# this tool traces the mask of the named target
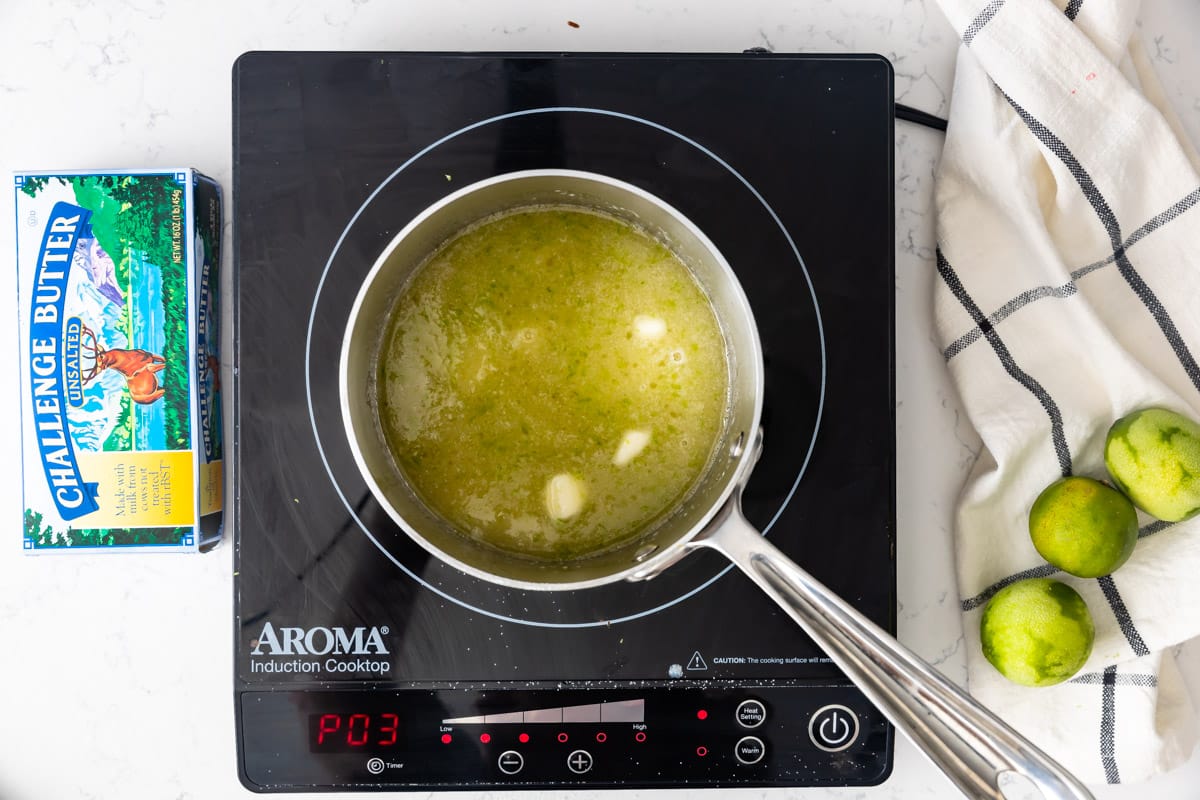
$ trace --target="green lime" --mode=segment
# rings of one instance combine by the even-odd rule
[[[1086,477],[1067,477],[1054,482],[1039,495],[1031,508],[1028,525],[1032,541],[1039,554],[1049,563],[1070,574],[1086,579],[1109,575],[1129,559],[1137,540],[1138,528],[1136,510],[1127,497],[1102,482]]]
[[[1110,429],[1106,437],[1105,460],[1108,470],[1118,487],[1127,494],[1137,507],[1158,519],[1174,522],[1190,518],[1200,513],[1200,425],[1188,418],[1167,409],[1149,408],[1122,417]]]
[[[1075,590],[1062,582],[1047,578],[1031,578],[1014,583],[1002,589],[988,602],[981,619],[982,653],[1000,673],[1013,682],[1028,686],[1048,686],[1067,680],[1081,668],[1091,653],[1094,637],[1094,624],[1086,603]]]

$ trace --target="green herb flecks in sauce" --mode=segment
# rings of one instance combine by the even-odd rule
[[[522,209],[484,221],[442,246],[418,271],[398,299],[385,335],[379,366],[380,418],[395,459],[421,500],[463,532],[504,550],[543,559],[568,559],[601,550],[639,534],[683,499],[706,467],[723,426],[728,400],[729,373],[723,337],[708,299],[682,262],[664,245],[630,225],[596,213],[559,207]]]

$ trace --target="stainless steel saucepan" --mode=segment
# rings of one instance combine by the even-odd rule
[[[710,240],[677,210],[637,187],[598,174],[561,170],[536,170],[505,174],[467,186],[430,206],[400,231],[374,264],[353,305],[342,348],[339,379],[343,418],[357,465],[378,502],[408,535],[437,558],[485,581],[528,590],[555,591],[588,588],[621,581],[649,580],[693,550],[710,547],[726,556],[791,616],[901,732],[905,733],[968,797],[1002,800],[1001,777],[1010,771],[1027,777],[1049,800],[1082,800],[1092,796],[1074,777],[926,663],[787,558],[745,520],[740,497],[762,447],[763,358],[754,316],[735,274]],[[693,491],[662,521],[619,548],[565,563],[544,563],[507,554],[462,535],[421,503],[400,473],[382,435],[376,404],[376,368],[386,319],[401,289],[428,255],[463,227],[499,211],[536,204],[575,205],[601,210],[639,225],[664,241],[689,267],[710,298],[727,342],[732,390],[726,424],[714,458]]]

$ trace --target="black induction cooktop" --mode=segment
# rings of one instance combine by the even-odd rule
[[[408,539],[374,500],[355,466],[340,415],[336,368],[348,313],[364,276],[393,236],[427,205],[472,182],[518,169],[565,168],[601,173],[639,186],[675,206],[707,233],[737,272],[761,330],[766,370],[763,455],[745,491],[745,514],[783,550],[883,627],[895,631],[895,455],[893,339],[893,116],[891,67],[881,56],[360,53],[264,53],[242,55],[234,69],[236,663],[235,688],[240,779],[253,790],[868,785],[891,772],[892,729],[810,640],[746,579],[713,553],[693,554],[652,581],[570,592],[528,592],[490,585],[441,563]]]

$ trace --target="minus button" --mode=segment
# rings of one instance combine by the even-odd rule
[[[508,775],[514,775],[521,771],[524,765],[524,760],[522,755],[516,751],[509,750],[502,753],[497,762],[501,771]]]

